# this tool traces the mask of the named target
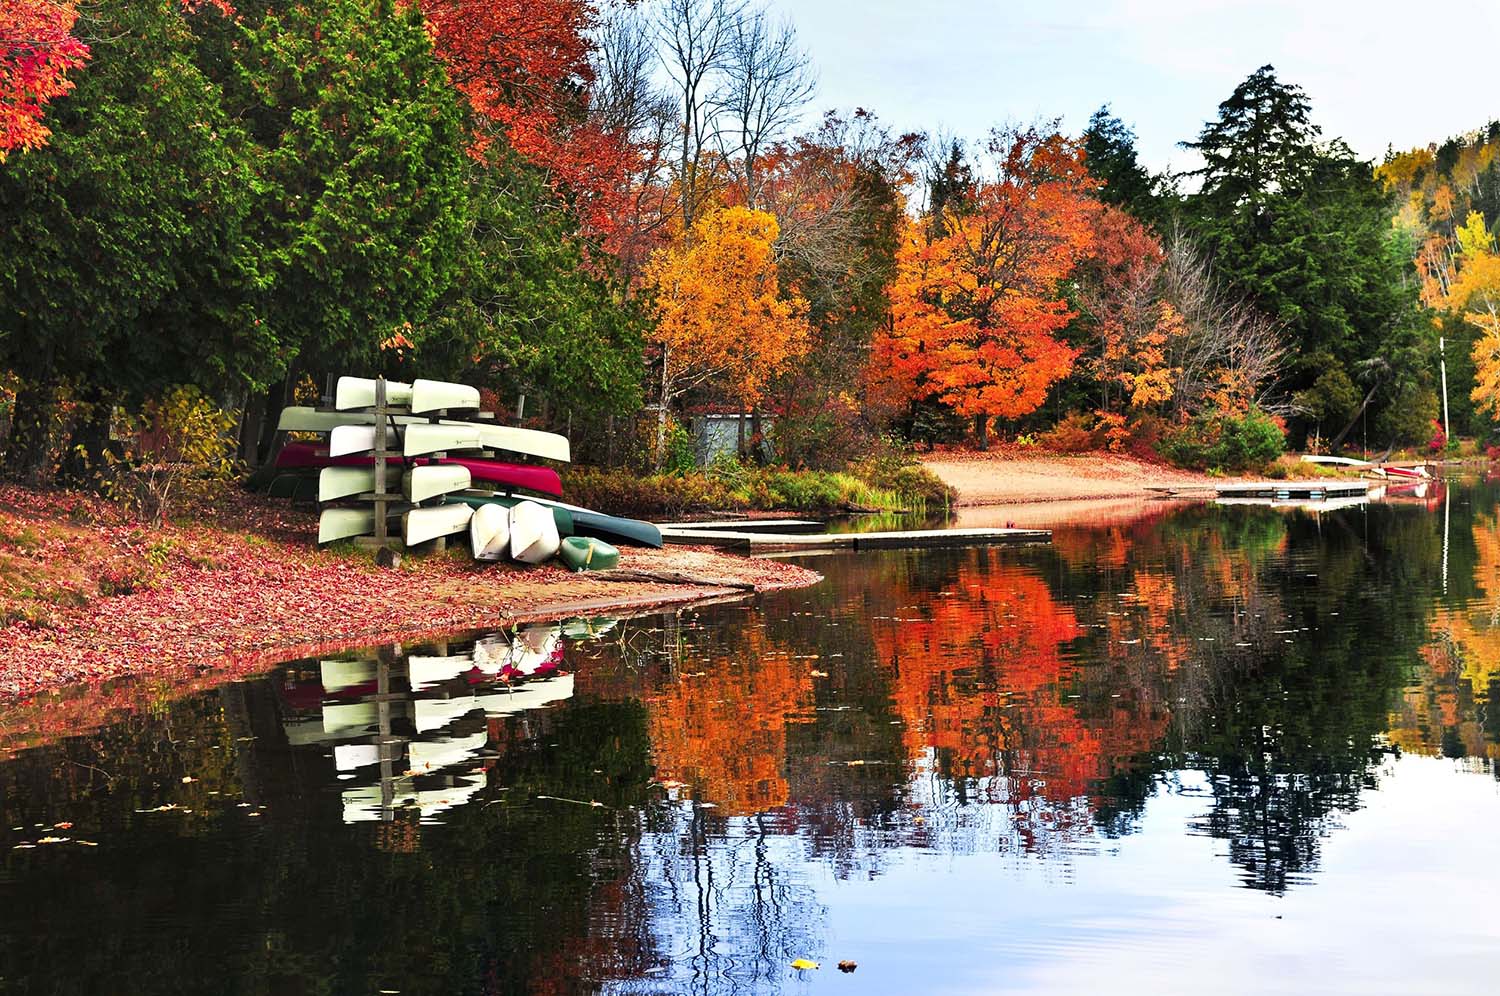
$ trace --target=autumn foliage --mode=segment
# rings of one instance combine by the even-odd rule
[[[88,47],[72,34],[78,15],[73,3],[50,0],[0,0],[0,162],[11,151],[34,148],[44,143],[50,133],[43,121],[44,109],[50,100],[68,93],[74,87],[67,74],[83,66],[89,55]]]
[[[1037,409],[1050,387],[1070,372],[1079,352],[1057,336],[1076,315],[1058,287],[1088,254],[1095,240],[1091,220],[1093,183],[1085,169],[1079,144],[1058,134],[1030,130],[993,133],[988,148],[993,171],[962,200],[944,206],[933,218],[908,221],[897,254],[897,275],[890,289],[891,326],[873,345],[870,368],[872,385],[889,399],[937,398],[962,415],[985,422],[992,417],[1016,418]]]

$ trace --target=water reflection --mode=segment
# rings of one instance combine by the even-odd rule
[[[0,880],[6,896],[0,990],[115,991],[122,972],[137,993],[214,987],[259,992],[764,992],[835,987],[837,972],[793,972],[793,958],[860,960],[861,990],[1039,991],[1115,981],[1164,988],[1160,970],[1282,915],[1316,909],[1368,937],[1384,936],[1373,909],[1419,908],[1437,882],[1457,910],[1493,889],[1435,830],[1500,818],[1494,776],[1500,721],[1488,707],[1500,673],[1500,488],[1484,483],[1335,511],[1161,504],[1058,530],[1050,548],[904,551],[818,560],[830,580],[814,589],[649,617],[549,625],[293,662],[265,678],[175,698],[158,688],[114,724],[71,738],[40,722],[47,703],[0,720],[0,738],[35,745],[0,766],[0,811],[11,838]],[[1477,915],[1402,923],[1402,942],[1446,965],[1478,969],[1498,939]],[[1322,956],[1307,936],[1263,945],[1289,962]],[[1369,988],[1371,975],[1356,965],[1322,988]],[[1286,969],[1235,950],[1255,979]],[[1099,952],[1113,956],[1115,976],[1089,969]]]

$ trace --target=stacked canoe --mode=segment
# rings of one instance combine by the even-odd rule
[[[609,568],[619,560],[611,541],[660,547],[661,533],[649,523],[597,513],[561,502],[562,488],[558,472],[544,465],[502,459],[501,454],[565,462],[571,457],[568,438],[554,433],[503,425],[479,414],[480,392],[469,386],[438,381],[384,382],[384,403],[379,405],[377,380],[341,376],[330,408],[290,407],[283,410],[279,430],[323,437],[315,442],[287,441],[277,458],[277,470],[304,475],[317,471],[317,498],[322,505],[318,543],[382,534],[380,526],[397,527],[407,547],[467,532],[473,557],[480,560],[510,559],[534,565],[559,555],[566,565],[579,570]],[[377,466],[384,468],[386,493],[376,493]]]

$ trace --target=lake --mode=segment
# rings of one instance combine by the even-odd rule
[[[1500,708],[1500,485],[1478,480],[1336,511],[1139,503],[1103,516],[1071,516],[1047,546],[901,551],[803,558],[827,577],[818,587],[633,618],[588,620],[291,662],[262,677],[190,692],[146,682],[19,705],[0,715],[0,993],[489,994],[1492,992],[1500,962],[1500,924],[1490,918],[1500,879],[1492,844],[1500,824]]]

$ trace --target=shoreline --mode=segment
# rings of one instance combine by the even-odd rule
[[[320,652],[557,618],[634,612],[818,583],[822,576],[804,568],[696,547],[623,548],[620,569],[644,573],[645,579],[614,579],[553,567],[473,563],[464,551],[405,558],[399,568],[379,568],[365,555],[315,549],[316,516],[240,492],[217,495],[212,507],[155,530],[130,518],[108,503],[82,494],[0,487],[0,594],[7,617],[0,627],[0,703],[9,708],[36,697],[133,676],[193,684],[205,675],[226,681]]]
[[[923,458],[923,465],[957,493],[954,509],[1023,505],[1041,505],[1059,502],[1104,501],[1154,497],[1149,487],[1200,485],[1223,479],[1109,452],[1069,455],[958,451],[930,454]]]

